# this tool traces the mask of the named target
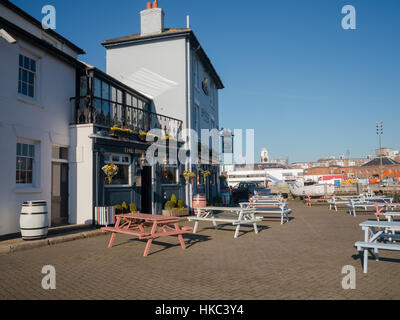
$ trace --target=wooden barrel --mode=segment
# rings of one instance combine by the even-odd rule
[[[46,201],[29,201],[23,203],[20,216],[20,227],[22,238],[25,240],[29,240],[42,239],[47,237],[48,231],[49,221],[48,216],[47,205]]]
[[[195,194],[192,199],[192,204],[193,212],[196,216],[198,212],[197,209],[198,208],[203,208],[207,206],[207,202],[206,195],[204,194]]]

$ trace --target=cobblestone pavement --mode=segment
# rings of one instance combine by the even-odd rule
[[[141,257],[146,243],[124,235],[117,235],[114,248],[108,250],[109,235],[69,242],[0,256],[0,299],[175,299],[179,300],[224,299],[243,300],[274,299],[400,299],[400,252],[381,251],[381,261],[369,260],[369,274],[363,274],[359,255],[353,246],[356,241],[364,239],[359,223],[375,217],[371,214],[352,217],[343,211],[336,213],[331,212],[324,206],[320,205],[310,208],[299,202],[291,202],[290,206],[293,210],[292,221],[282,226],[277,219],[261,222],[261,232],[256,236],[251,228],[243,228],[239,239],[233,239],[234,227],[227,225],[216,232],[209,223],[201,223],[198,235],[184,235],[188,250],[182,250],[176,237],[163,238],[161,242],[154,240],[149,257]],[[345,264],[356,267],[357,277],[356,290],[343,290],[341,284],[343,276],[340,271]],[[53,265],[56,269],[56,290],[44,291],[41,286],[42,277],[41,270],[44,265]],[[193,225],[187,221],[184,225]]]

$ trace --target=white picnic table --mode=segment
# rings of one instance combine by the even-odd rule
[[[383,215],[387,218],[389,222],[393,222],[395,217],[400,217],[400,212],[384,212]]]
[[[332,197],[328,202],[330,211],[331,209],[332,211],[334,206],[336,213],[338,210],[337,206],[340,205],[348,205],[350,202],[350,200],[360,201],[360,197],[356,196],[332,196]]]
[[[281,224],[284,224],[284,220],[289,221],[289,214],[293,211],[287,207],[289,206],[286,201],[270,200],[259,200],[261,201],[242,202],[238,204],[243,208],[251,209],[255,210],[255,214],[280,214],[281,220]],[[261,217],[264,218],[266,217]]]
[[[358,201],[350,200],[350,202],[347,206],[349,207],[349,214],[356,216],[356,209],[359,208],[364,208],[367,212],[367,208],[371,208],[382,207],[392,210],[398,206],[400,205],[390,202],[386,202],[366,201]]]
[[[370,249],[374,249],[374,255],[377,261],[379,261],[379,250],[385,250],[400,251],[400,245],[391,243],[386,243],[378,242],[378,240],[386,239],[388,238],[390,242],[393,239],[400,239],[400,235],[398,234],[388,233],[391,231],[400,231],[400,222],[376,221],[366,221],[360,224],[361,227],[364,232],[364,242],[356,242],[355,246],[359,252],[363,251],[364,257],[363,268],[363,272],[366,273],[368,272],[368,253]]]
[[[212,222],[216,230],[218,230],[217,222],[229,223],[236,227],[234,238],[238,238],[241,224],[252,224],[254,229],[255,233],[258,234],[257,222],[262,221],[262,218],[255,217],[253,209],[247,209],[239,207],[205,207],[203,208],[197,208],[197,215],[192,217],[186,218],[190,221],[195,221],[193,233],[197,233],[198,227],[200,221]]]

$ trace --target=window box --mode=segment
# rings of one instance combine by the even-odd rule
[[[178,209],[166,210],[162,210],[162,215],[165,216],[176,217],[189,216],[189,210],[188,208],[184,208],[182,209]]]

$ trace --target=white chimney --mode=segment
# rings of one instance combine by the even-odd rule
[[[141,18],[141,36],[149,35],[151,34],[162,33],[164,30],[164,13],[162,9],[158,7],[158,2],[154,1],[152,5],[149,1],[147,4],[147,9],[140,12]]]

